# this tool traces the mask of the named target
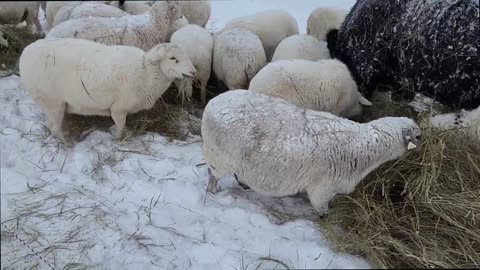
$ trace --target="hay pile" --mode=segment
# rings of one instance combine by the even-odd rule
[[[21,28],[16,28],[15,26],[5,25],[0,26],[0,30],[3,34],[3,38],[7,40],[9,44],[8,47],[0,46],[0,70],[2,73],[6,73],[11,70],[18,71],[18,64],[19,58],[24,48],[33,42],[41,38],[41,35],[33,34],[25,27]]]
[[[399,160],[387,163],[370,174],[356,189],[352,194],[339,196],[334,200],[332,213],[325,218],[318,221],[319,226],[326,236],[339,250],[365,256],[374,267],[383,268],[476,268],[480,267],[480,155],[458,131],[436,131],[427,127],[423,129],[422,150],[411,153]],[[366,112],[370,117],[375,118],[381,114],[394,116],[403,115],[412,117],[405,105],[398,104],[375,112]],[[415,117],[420,122],[421,115]]]

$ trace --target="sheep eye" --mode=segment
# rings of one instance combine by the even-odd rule
[[[173,60],[178,60],[174,57],[171,57],[168,59]]]

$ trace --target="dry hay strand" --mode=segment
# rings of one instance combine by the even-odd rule
[[[480,268],[480,154],[459,131],[440,131],[424,126],[421,149],[409,153],[401,159],[384,164],[370,174],[363,180],[352,194],[337,196],[332,205],[333,211],[327,217],[318,220],[318,225],[330,241],[341,251],[365,256],[375,268]],[[395,112],[394,105],[386,114]]]
[[[172,85],[151,110],[144,110],[137,113],[128,115],[126,123],[126,135],[124,139],[144,134],[146,132],[155,132],[165,136],[170,139],[185,140],[191,135],[200,135],[202,110],[198,102],[194,101],[190,102],[186,101],[182,103],[178,96],[176,89]],[[70,114],[66,114],[65,118],[64,127],[68,134],[68,137],[75,140],[81,140],[85,137],[92,131],[99,129],[107,132],[114,123],[111,117],[93,116],[87,116]]]
[[[0,46],[0,71],[4,72],[11,70],[18,71],[18,62],[21,54],[24,48],[38,39],[42,38],[42,35],[38,34],[34,34],[26,27],[17,28],[17,27],[9,25],[0,25],[0,31],[3,32],[3,38],[8,41],[9,44],[8,47]]]

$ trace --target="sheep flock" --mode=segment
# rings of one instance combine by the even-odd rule
[[[111,140],[125,140],[127,115],[151,109],[171,86],[175,86],[183,102],[195,103],[202,108],[201,126],[202,152],[208,168],[207,191],[214,195],[221,190],[218,183],[224,176],[233,175],[240,186],[265,196],[282,197],[305,193],[319,217],[327,217],[336,210],[331,205],[337,194],[350,195],[368,175],[388,163],[419,153],[425,144],[425,133],[458,131],[455,136],[480,152],[480,51],[479,4],[478,0],[410,0],[404,1],[358,0],[351,10],[312,6],[306,29],[299,29],[297,21],[288,11],[274,9],[232,19],[217,31],[205,29],[212,13],[210,1],[47,1],[45,5],[38,2],[0,2],[0,24],[17,24],[25,21],[31,33],[46,31],[46,36],[25,47],[19,58],[19,73],[24,88],[47,118],[46,124],[52,136],[67,148],[77,143],[63,136],[62,125],[66,114],[112,117],[116,130]],[[375,111],[398,102],[407,103],[420,96],[425,96],[441,107],[441,111],[425,110],[423,119],[406,115],[387,115],[373,119],[365,117],[365,111]],[[38,20],[39,8],[45,9],[47,28],[43,30]],[[6,37],[0,31],[0,48],[10,46]],[[374,95],[383,95],[384,99],[374,99]]]

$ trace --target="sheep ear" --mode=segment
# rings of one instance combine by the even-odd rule
[[[359,101],[360,104],[366,106],[372,106],[373,104],[368,100],[360,94]]]
[[[160,44],[153,48],[147,53],[149,60],[148,58],[147,62],[153,64],[157,64],[163,60],[166,57],[167,53],[167,47],[162,44]]]

